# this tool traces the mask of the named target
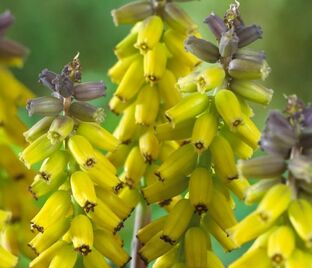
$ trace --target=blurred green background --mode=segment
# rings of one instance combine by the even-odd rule
[[[38,95],[48,94],[47,90],[37,83],[39,73],[44,67],[57,72],[79,51],[83,70],[83,80],[104,80],[108,88],[109,96],[100,104],[105,106],[116,87],[110,81],[106,74],[107,70],[116,60],[113,51],[114,45],[125,36],[130,27],[126,26],[114,27],[109,11],[130,1],[122,0],[12,0],[0,0],[0,11],[10,9],[16,17],[16,22],[7,35],[25,45],[31,50],[23,69],[14,71],[17,77]],[[241,12],[246,24],[254,23],[262,25],[264,32],[264,38],[255,44],[255,48],[266,51],[268,61],[273,70],[270,77],[265,84],[276,91],[270,108],[282,108],[285,103],[283,94],[296,94],[307,102],[310,100],[312,87],[312,69],[311,65],[312,53],[312,1],[306,0],[241,0]],[[187,2],[181,5],[199,25],[202,35],[213,40],[212,36],[202,21],[212,10],[221,16],[232,1],[208,0]],[[262,128],[268,110],[261,106],[257,106],[255,120],[259,127]],[[218,254],[226,264],[242,253],[244,248],[225,255],[221,249],[217,248]],[[112,131],[119,118],[109,113],[104,125]],[[129,248],[131,233],[131,225],[132,217],[129,221],[126,228],[122,233]],[[240,204],[236,210],[239,218],[243,217],[251,208]],[[27,124],[31,124],[34,119],[27,119]]]

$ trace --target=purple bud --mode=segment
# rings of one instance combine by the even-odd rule
[[[289,162],[288,167],[292,174],[298,179],[304,180],[309,183],[312,183],[312,160],[310,157],[302,156],[302,155],[289,160]]]
[[[270,154],[277,155],[278,155],[284,158],[285,159],[289,157],[291,149],[291,146],[286,145],[288,144],[283,143],[280,141],[266,135],[262,134],[260,142],[260,146],[262,150]]]
[[[40,83],[45,86],[54,91],[55,89],[55,85],[51,82],[56,78],[57,74],[53,72],[48,70],[49,69],[44,69],[44,71],[43,69],[39,75],[39,83]]]
[[[237,52],[239,39],[238,38],[233,28],[223,33],[220,40],[219,47],[219,51],[222,57],[229,57],[233,55]]]
[[[262,149],[268,152],[275,152],[278,154],[284,154],[285,157],[289,152],[290,148],[297,142],[297,140],[294,129],[289,123],[287,119],[278,111],[272,111],[269,116],[266,122],[266,126],[264,130],[262,135],[260,144]]]
[[[0,35],[3,35],[12,24],[14,23],[15,19],[13,15],[12,15],[10,11],[6,11],[0,14]]]
[[[312,148],[312,126],[309,128],[303,128],[300,134],[299,140],[300,146],[306,150]]]
[[[28,49],[22,45],[16,42],[9,39],[0,38],[0,56],[5,57],[24,57],[27,55],[28,51]]]
[[[73,94],[73,87],[74,87],[73,83],[70,79],[70,78],[64,75],[59,75],[57,74],[55,78],[52,81],[53,86],[54,84],[55,90],[55,91],[59,93],[62,96],[66,98],[72,96]]]
[[[88,82],[75,85],[73,90],[74,92],[74,96],[77,100],[82,101],[86,101],[96,99],[106,95],[106,88],[103,82],[102,81],[100,82]]]
[[[105,115],[104,111],[102,108],[98,108],[88,103],[84,102],[72,102],[69,109],[69,114],[79,120],[87,122],[95,122],[100,123],[104,121]]]
[[[243,59],[247,60],[256,61],[257,62],[262,61],[266,59],[266,56],[264,51],[256,51],[248,49],[239,49],[235,54],[235,58],[238,59]]]
[[[136,2],[129,3],[120,7],[120,8],[116,9],[111,12],[113,19],[115,25],[126,24],[131,24],[143,20],[148,17],[152,15],[154,11],[153,8],[152,3],[149,2],[151,1],[134,1]]]
[[[237,59],[233,59],[229,64],[228,69],[229,74],[234,78],[238,79],[247,80],[264,80],[267,78],[271,71],[271,69],[265,60],[254,61],[254,60]]]
[[[306,126],[312,127],[312,106],[309,107],[304,109],[302,115],[303,113],[303,125]]]
[[[45,97],[40,97],[33,99],[32,99],[27,102],[26,110],[27,109],[29,116],[31,116],[35,114],[46,116],[54,116],[60,113],[63,109],[63,101],[60,99],[54,97],[48,96],[43,96]]]
[[[266,155],[268,156],[263,156],[247,160],[240,160],[238,163],[238,169],[240,174],[245,177],[250,178],[258,178],[262,179],[271,178],[277,178],[281,176],[283,174],[287,167],[285,160],[281,157],[279,157],[276,155]]]
[[[205,40],[197,38],[198,37],[193,36],[189,36],[185,41],[184,46],[185,44],[185,49],[193,54],[197,57],[202,60],[210,63],[214,63],[219,59],[220,55],[217,47],[213,44]]]
[[[252,43],[258,39],[262,38],[262,32],[263,34],[261,27],[257,25],[250,25],[252,26],[247,26],[240,29],[237,33],[237,35],[239,39],[239,45],[238,43],[239,48],[245,47],[246,46]]]
[[[204,23],[206,23],[211,31],[215,36],[217,40],[220,40],[223,33],[227,31],[227,28],[222,18],[218,16],[213,13],[211,13],[204,21]]]
[[[197,29],[197,26],[188,15],[188,14],[174,3],[166,3],[163,10],[163,17],[165,21],[169,26],[170,27],[175,30],[184,34],[187,33],[194,32],[195,29]]]

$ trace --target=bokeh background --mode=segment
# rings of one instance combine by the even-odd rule
[[[83,80],[103,80],[108,88],[108,96],[99,103],[102,107],[107,107],[107,103],[116,87],[109,80],[106,74],[107,70],[116,60],[113,51],[114,45],[125,36],[130,26],[121,26],[116,28],[113,24],[110,13],[111,10],[130,1],[124,0],[12,0],[0,0],[0,11],[11,10],[16,17],[16,23],[9,32],[8,36],[24,44],[31,50],[23,69],[13,71],[19,79],[38,95],[48,94],[47,90],[37,83],[39,73],[44,67],[58,72],[79,50],[83,71]],[[264,31],[263,39],[255,43],[255,48],[264,50],[272,70],[271,76],[266,82],[267,86],[274,89],[275,93],[269,109],[282,108],[285,103],[284,95],[295,94],[307,102],[311,101],[312,81],[312,0],[241,0],[241,12],[246,24],[253,23],[260,24]],[[180,4],[199,25],[202,35],[212,40],[212,36],[202,21],[212,11],[222,16],[232,1],[210,0],[200,0]],[[226,265],[243,253],[246,247],[227,254],[220,248],[216,246],[216,250]],[[262,128],[268,111],[265,107],[255,106],[255,120],[259,127]],[[129,249],[131,237],[132,217],[128,221],[122,235]],[[107,119],[104,124],[109,130],[113,130],[118,118],[107,111]],[[241,204],[235,209],[240,219],[253,208]],[[27,124],[31,125],[34,119],[27,117],[23,109],[21,115]],[[26,267],[27,260],[23,260],[18,267]],[[157,211],[157,216],[165,212]]]

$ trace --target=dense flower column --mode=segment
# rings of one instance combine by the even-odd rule
[[[124,185],[116,175],[116,167],[104,156],[103,152],[112,152],[118,147],[119,141],[111,134],[99,125],[104,119],[104,110],[88,103],[89,100],[96,99],[105,95],[105,87],[103,82],[89,82],[81,83],[81,67],[77,56],[62,69],[61,73],[57,73],[44,69],[39,76],[39,81],[53,91],[51,95],[28,100],[27,108],[29,115],[37,114],[45,116],[24,134],[29,144],[20,155],[21,159],[29,169],[35,165],[40,167],[29,189],[35,199],[47,197],[46,201],[38,213],[30,222],[31,229],[36,235],[28,244],[38,256],[30,263],[30,267],[74,267],[79,253],[83,256],[84,267],[109,267],[106,258],[121,268],[129,261],[129,256],[122,247],[124,243],[116,233],[123,227],[123,222],[134,208],[130,204],[124,202],[117,194]]]
[[[235,226],[227,230],[230,237],[238,246],[255,239],[249,250],[241,257],[229,266],[233,268],[251,266],[256,267],[285,267],[289,268],[312,267],[311,243],[312,239],[312,205],[311,192],[312,180],[311,165],[312,161],[311,152],[312,106],[307,106],[295,96],[289,96],[287,108],[282,112],[275,110],[271,112],[267,120],[266,125],[261,137],[260,147],[267,155],[239,162],[238,166],[241,177],[260,179],[246,191],[245,204],[259,203],[255,211],[250,214]]]
[[[118,166],[123,167],[123,171],[119,178],[127,185],[120,193],[120,197],[135,204],[139,201],[141,185],[149,184],[149,176],[155,168],[160,159],[166,158],[169,153],[179,146],[176,141],[159,141],[154,132],[155,122],[165,122],[164,111],[179,102],[181,98],[181,94],[175,86],[177,79],[190,73],[201,62],[198,58],[184,50],[183,42],[189,33],[196,34],[197,27],[183,10],[174,1],[146,0],[148,1],[134,1],[113,11],[112,13],[115,25],[130,24],[134,25],[127,36],[115,46],[115,53],[118,59],[117,63],[110,69],[108,73],[112,81],[118,85],[115,93],[109,104],[111,111],[122,116],[114,134],[123,143],[118,150],[107,156]],[[161,204],[169,210],[169,200]],[[132,265],[136,265],[136,255],[134,251]],[[144,215],[137,217],[138,223]],[[149,219],[145,219],[140,222],[145,222]]]
[[[113,82],[119,86],[109,104],[110,109],[117,114],[123,114],[114,134],[125,145],[108,157],[120,165],[125,164],[123,179],[130,189],[136,188],[140,183],[140,179],[145,173],[149,166],[153,165],[160,157],[162,149],[165,145],[157,140],[153,128],[155,122],[164,120],[163,111],[173,106],[180,100],[181,96],[175,85],[177,78],[188,74],[194,67],[200,63],[199,59],[184,50],[183,42],[187,35],[196,31],[196,27],[189,17],[172,1],[166,1],[150,0],[130,3],[112,11],[113,18],[116,25],[125,24],[135,24],[128,35],[114,48],[118,61],[108,72]],[[130,156],[126,157],[127,153],[122,152],[128,152]]]
[[[177,87],[183,97],[178,103],[165,111],[167,122],[155,125],[155,135],[162,142],[181,141],[153,172],[155,182],[142,189],[144,197],[149,204],[173,199],[169,214],[151,223],[139,231],[138,236],[143,246],[139,253],[146,263],[158,258],[153,267],[223,267],[222,263],[214,253],[210,241],[210,235],[214,236],[226,252],[238,247],[227,235],[226,231],[237,223],[234,213],[235,203],[231,196],[231,192],[242,199],[249,184],[246,178],[239,177],[235,162],[236,158],[249,159],[260,140],[260,133],[251,119],[253,113],[248,101],[266,105],[271,101],[272,92],[255,80],[264,80],[270,72],[263,53],[244,48],[260,38],[262,33],[261,28],[255,25],[246,26],[240,17],[238,4],[232,4],[223,19],[213,13],[204,20],[217,39],[217,45],[191,34],[186,40],[185,48],[204,62],[215,63],[215,65],[204,66],[189,75],[178,80]]]
[[[25,146],[25,142],[22,133],[27,129],[18,117],[17,112],[18,108],[25,105],[28,98],[33,94],[13,76],[9,69],[11,67],[22,67],[27,51],[25,47],[5,37],[5,34],[14,21],[14,18],[8,10],[0,14],[0,150],[1,154],[0,161],[0,208],[10,212],[11,216],[7,220],[1,231],[1,245],[16,256],[22,254],[29,257],[33,257],[33,253],[26,245],[31,236],[31,232],[25,228],[36,211],[35,207],[27,191],[27,185],[32,180],[33,173],[27,170],[19,160],[14,151],[17,147]],[[1,258],[6,256],[1,254],[0,263],[7,267],[14,267]],[[18,193],[18,195],[11,194]]]

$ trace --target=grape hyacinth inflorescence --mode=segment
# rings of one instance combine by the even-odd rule
[[[170,205],[169,214],[142,228],[137,235],[143,246],[139,252],[140,256],[147,263],[157,259],[153,267],[223,267],[222,263],[215,254],[211,246],[210,235],[214,236],[227,252],[239,247],[227,235],[226,231],[237,223],[233,210],[236,205],[231,192],[242,200],[249,185],[248,180],[239,176],[235,163],[236,158],[249,159],[258,146],[260,132],[251,119],[254,113],[248,102],[266,105],[270,102],[273,91],[260,84],[258,80],[265,80],[270,71],[264,53],[245,48],[248,45],[261,38],[262,32],[259,26],[246,26],[240,16],[239,5],[236,3],[231,5],[223,19],[213,13],[204,20],[217,39],[217,45],[200,38],[197,34],[189,35],[184,43],[186,51],[190,52],[204,62],[208,62],[210,66],[203,64],[190,74],[179,79],[176,86],[181,95],[181,100],[165,111],[166,121],[158,121],[154,128],[157,139],[162,143],[175,141],[175,147],[150,173],[149,184],[142,188],[143,195],[148,204],[158,203]]]
[[[286,109],[282,112],[274,110],[269,114],[266,125],[261,137],[260,146],[266,155],[248,160],[241,160],[238,165],[239,172],[241,177],[259,179],[246,192],[244,200],[248,204],[259,203],[255,211],[249,215],[236,225],[226,231],[232,240],[239,246],[247,242],[256,239],[245,254],[228,267],[237,268],[249,266],[256,264],[260,267],[311,267],[312,255],[310,251],[312,244],[312,201],[311,197],[312,175],[311,141],[312,113],[312,105],[306,105],[294,95],[287,97],[288,103]]]
[[[100,126],[104,118],[104,110],[91,105],[87,101],[99,98],[105,95],[106,86],[101,82],[89,82],[81,83],[81,68],[78,54],[70,63],[65,66],[59,74],[45,69],[39,74],[39,82],[48,87],[52,92],[51,96],[41,97],[29,100],[27,107],[29,115],[37,114],[45,116],[23,134],[29,144],[20,155],[21,159],[29,169],[39,162],[40,167],[29,189],[35,199],[48,196],[47,200],[37,214],[30,222],[31,229],[36,235],[28,244],[38,256],[30,262],[30,267],[75,267],[78,252],[82,255],[84,267],[109,267],[106,258],[121,268],[131,259],[123,247],[123,243],[117,233],[123,226],[123,222],[129,215],[134,208],[116,194],[123,188],[123,183],[118,179],[116,167],[104,156],[103,152],[112,152],[118,148],[120,142],[111,134]]]

